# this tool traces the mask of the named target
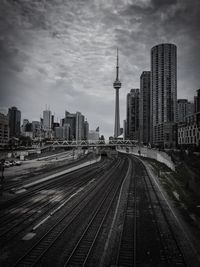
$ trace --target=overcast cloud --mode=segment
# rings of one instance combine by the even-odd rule
[[[200,0],[194,0],[69,0],[2,0],[0,7],[0,77],[1,81],[0,90],[0,111],[7,112],[8,107],[15,105],[22,111],[22,118],[27,118],[31,121],[38,120],[47,103],[57,119],[64,117],[65,110],[72,112],[80,111],[88,118],[90,129],[94,129],[99,125],[101,133],[108,136],[113,134],[114,122],[114,90],[112,85],[115,78],[116,48],[119,47],[120,59],[120,78],[122,85],[120,92],[120,109],[121,123],[125,119],[126,95],[132,88],[139,88],[139,79],[142,71],[150,69],[150,50],[152,46],[164,42],[171,42],[176,44],[178,49],[178,97],[192,100],[197,90],[200,86]]]

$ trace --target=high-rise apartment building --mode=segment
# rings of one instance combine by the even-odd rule
[[[193,103],[190,102],[186,99],[178,99],[177,102],[177,122],[180,123],[184,122],[187,116],[192,115],[194,112],[194,107]]]
[[[164,147],[170,147],[175,146],[175,129],[174,124],[176,121],[177,115],[177,47],[173,44],[166,43],[154,46],[151,50],[151,124],[152,128],[151,135],[151,143],[154,145]]]
[[[15,107],[11,107],[11,109],[10,107],[8,111],[9,123],[9,129],[10,137],[19,137],[20,133],[21,116],[21,111],[20,111]]]
[[[139,118],[140,138],[140,142],[141,142],[146,145],[149,144],[150,140],[150,99],[151,79],[151,72],[149,71],[143,71],[143,72],[140,77],[140,94],[139,113]]]
[[[131,88],[130,93],[127,94],[127,128],[126,132],[127,136],[127,139],[134,140],[139,140],[139,101],[140,93],[139,89],[132,89]]]
[[[8,116],[3,115],[5,114],[0,113],[0,147],[4,147],[8,145],[9,139],[9,125]]]

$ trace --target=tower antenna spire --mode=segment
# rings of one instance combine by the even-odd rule
[[[118,47],[117,50],[117,56],[116,73],[116,79],[113,84],[113,86],[116,92],[115,107],[115,117],[114,134],[114,138],[117,138],[120,134],[120,120],[119,103],[119,90],[121,87],[121,83],[119,79],[119,64]]]
[[[118,51],[118,47],[117,50],[117,59],[116,72],[116,79],[118,82],[119,78],[119,60]]]

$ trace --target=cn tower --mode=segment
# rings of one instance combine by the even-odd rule
[[[117,138],[120,134],[120,122],[119,105],[119,90],[121,87],[121,82],[119,80],[119,65],[118,52],[118,48],[117,50],[117,57],[116,74],[116,79],[113,84],[114,89],[116,90],[115,107],[115,117],[114,134],[114,138]]]

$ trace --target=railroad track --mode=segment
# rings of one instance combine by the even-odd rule
[[[75,246],[70,254],[65,261],[63,267],[69,266],[91,266],[91,262],[93,248],[94,248],[98,241],[98,237],[104,223],[109,213],[117,194],[118,193],[124,178],[125,178],[124,171],[125,170],[118,170],[118,174],[120,178],[110,189],[111,190],[107,193],[99,204],[95,209],[95,211],[93,215],[83,233],[81,236],[77,241]]]
[[[142,266],[147,264],[149,266],[160,266],[159,263],[163,266],[187,266],[179,243],[178,243],[175,232],[167,215],[167,211],[165,206],[162,202],[153,182],[147,173],[142,163],[137,158],[131,157],[132,161],[132,169],[128,195],[126,205],[124,212],[122,228],[119,243],[118,250],[115,257],[116,261],[112,261],[112,265],[117,266]],[[150,239],[150,241],[145,239],[145,236]]]
[[[51,247],[55,245],[58,240],[67,230],[69,235],[71,232],[70,227],[74,227],[76,218],[85,217],[86,210],[90,209],[88,214],[91,214],[91,209],[94,205],[93,202],[99,202],[102,197],[107,191],[113,187],[113,180],[109,178],[115,173],[117,168],[122,160],[117,160],[114,166],[113,166],[108,174],[101,178],[101,182],[96,185],[79,198],[79,200],[73,204],[70,210],[69,210],[60,218],[56,222],[24,255],[18,260],[14,266],[24,266],[37,265],[40,261],[47,253]]]
[[[37,231],[37,238],[33,239],[29,246],[16,256],[13,260],[14,266],[98,266],[98,259],[94,259],[94,255],[101,255],[108,230],[113,210],[115,206],[118,193],[120,189],[128,168],[128,161],[132,163],[130,172],[131,176],[126,202],[123,216],[120,214],[119,218],[121,218],[120,225],[122,225],[120,234],[118,249],[112,252],[112,258],[111,263],[115,266],[187,266],[182,252],[181,247],[169,217],[169,214],[159,192],[148,175],[142,163],[137,159],[133,157],[120,155],[111,165],[99,165],[99,178],[71,202],[69,206],[64,206],[62,210],[50,222],[47,229],[43,228],[42,231]],[[76,186],[82,187],[80,178]],[[150,241],[144,239],[150,237]],[[156,246],[152,250],[151,246]],[[96,177],[95,170],[93,175]]]
[[[123,216],[123,223],[119,244],[115,265],[118,266],[136,266],[136,243],[137,221],[137,190],[136,185],[137,181],[136,177],[135,168],[135,164],[131,166],[131,176],[128,194],[126,205]]]
[[[162,248],[160,252],[160,257],[161,263],[167,266],[187,266],[184,257],[180,244],[177,239],[176,235],[169,218],[166,207],[162,201],[160,197],[159,193],[143,165],[140,161],[139,164],[141,171],[141,176],[145,185],[148,196],[148,198],[154,219],[155,226],[156,226],[159,237],[160,243]]]
[[[12,206],[13,204],[15,207],[17,202],[19,206],[19,204],[20,200],[23,204],[24,200],[24,197],[28,197],[32,195],[33,197],[34,193],[35,193],[36,196],[38,192],[40,190],[45,190],[45,188],[49,185],[55,184],[54,183],[56,178],[57,184],[61,178],[65,177],[69,177],[73,172],[73,175],[76,175],[76,173],[79,173],[80,169],[79,169],[67,174],[63,175],[59,177],[57,177],[48,181],[48,180],[32,186],[28,191],[21,193],[17,196],[7,201],[0,204],[0,208],[1,210],[8,209],[8,207]],[[93,167],[94,168],[98,167],[99,162],[92,165],[94,166],[90,166],[84,167],[84,170],[89,170]],[[36,178],[36,176],[34,180],[35,182]],[[56,185],[52,185],[54,186]],[[22,187],[23,189],[23,186]]]
[[[38,176],[43,176],[44,170],[37,170],[32,176],[25,174],[22,176],[20,176],[18,181],[15,181],[8,179],[4,185],[4,192],[7,191],[8,191],[14,188],[21,187],[24,185],[24,180],[31,182],[35,181],[37,175]],[[84,162],[89,158],[92,156],[89,153],[82,158],[67,162],[67,164],[60,166],[55,167],[50,170],[46,170],[46,172],[49,172],[49,176],[50,175],[59,171],[66,170],[64,169],[69,168],[75,166]]]
[[[88,174],[93,171],[96,171],[96,169],[101,169],[105,168],[105,164],[104,162],[100,162],[90,166],[88,166],[80,170],[80,169],[77,170],[67,174],[60,176],[55,179],[51,179],[30,188],[29,189],[26,193],[22,193],[18,196],[17,196],[13,199],[6,202],[1,205],[0,206],[1,210],[0,219],[0,224],[2,223],[2,219],[5,220],[6,215],[11,215],[13,219],[13,214],[15,214],[15,211],[19,210],[21,208],[25,208],[25,209],[29,208],[29,205],[33,205],[32,201],[29,201],[29,197],[33,198],[39,194],[37,193],[43,190],[52,190],[50,189],[56,190],[68,184],[68,185],[80,176],[80,171],[82,176]],[[8,210],[8,208],[13,205],[14,207],[10,210]],[[12,213],[12,215],[9,214]],[[55,183],[56,180],[56,185]]]
[[[94,168],[88,171],[82,171],[81,177],[77,181],[78,176],[74,177],[70,180],[64,180],[59,186],[55,186],[53,190],[62,190],[62,199],[60,193],[56,198],[54,194],[50,195],[45,195],[40,201],[33,203],[31,198],[30,205],[21,205],[20,208],[26,209],[24,213],[18,212],[14,217],[13,210],[9,211],[13,214],[8,213],[8,216],[3,215],[3,221],[1,217],[0,226],[1,224],[0,239],[0,247],[4,246],[19,233],[24,231],[28,227],[40,220],[45,216],[51,212],[51,211],[56,209],[60,204],[66,201],[69,197],[75,193],[77,189],[85,185],[90,181],[92,176],[98,177],[105,167],[105,162],[101,162],[101,164],[98,164],[98,169]],[[67,189],[62,188],[67,185]],[[15,208],[19,211],[19,207]],[[40,213],[37,211],[40,210]],[[48,188],[45,189],[48,190]]]

